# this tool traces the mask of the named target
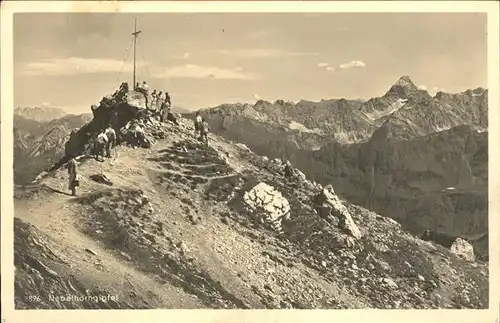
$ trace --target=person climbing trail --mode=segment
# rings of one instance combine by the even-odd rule
[[[72,158],[68,161],[67,165],[69,178],[68,188],[71,192],[71,196],[76,196],[76,189],[79,185],[79,177],[77,173],[77,164],[76,159]]]

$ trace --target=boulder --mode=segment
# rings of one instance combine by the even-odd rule
[[[325,215],[324,213],[326,209],[324,206],[328,205],[331,209],[331,216],[336,216],[339,220],[339,227],[344,230],[354,238],[359,239],[363,236],[361,232],[354,221],[349,211],[342,201],[337,195],[331,185],[326,185],[322,190],[315,198],[315,204],[321,209],[318,209],[318,213]]]
[[[452,253],[453,253],[462,258],[469,261],[474,261],[475,259],[474,249],[472,245],[466,240],[461,238],[456,238],[452,245],[450,249]]]
[[[287,219],[290,215],[290,205],[287,199],[278,191],[268,184],[261,182],[245,193],[243,197],[244,202],[253,212],[261,212],[265,221],[272,225],[274,223],[280,223],[283,218]]]

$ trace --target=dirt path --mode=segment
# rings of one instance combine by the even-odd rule
[[[160,173],[168,174],[172,174],[182,176],[186,176],[191,178],[195,178],[211,180],[216,179],[222,179],[234,177],[238,175],[238,173],[233,173],[225,175],[216,175],[212,176],[198,175],[189,175],[182,172],[172,170],[168,170],[157,168],[149,168],[150,171],[154,171]]]
[[[30,200],[15,201],[15,216],[35,226],[52,240],[77,277],[87,277],[100,287],[112,289],[119,295],[127,293],[131,288],[146,298],[155,300],[159,307],[176,308],[198,308],[202,306],[199,300],[194,296],[183,291],[179,288],[167,284],[161,285],[153,278],[146,275],[112,254],[98,242],[85,235],[78,230],[77,217],[74,213],[75,209],[70,203],[76,198],[55,192],[41,198]],[[85,176],[99,168],[104,172],[108,172],[118,186],[126,187],[135,185],[141,182],[133,177],[122,177],[112,171],[121,169],[118,165],[136,166],[138,160],[132,156],[145,153],[140,151],[133,151],[131,156],[121,156],[121,159],[99,163],[95,161],[89,161],[85,167]],[[103,186],[88,180],[84,180],[79,195],[85,194],[99,189]],[[48,180],[48,185],[53,189],[65,192],[66,181]],[[85,251],[89,248],[95,254]]]

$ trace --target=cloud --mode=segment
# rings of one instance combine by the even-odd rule
[[[80,57],[68,57],[70,58],[50,59],[45,59],[26,63],[23,67],[22,73],[26,75],[41,75],[60,76],[69,75],[88,74],[111,73],[117,73],[121,70],[124,72],[131,72],[132,68],[131,64],[125,64],[124,66],[122,61],[111,59],[81,58]],[[144,63],[138,62],[135,66],[141,67]]]
[[[328,63],[318,63],[317,66],[321,68],[323,68],[327,71],[335,71],[336,69],[336,68],[332,66]]]
[[[307,52],[287,52],[276,49],[241,49],[231,50],[223,49],[221,50],[217,50],[218,54],[227,55],[240,57],[253,58],[275,57],[290,56],[315,56],[319,53]]]
[[[214,66],[205,66],[190,64],[180,66],[162,67],[158,67],[154,69],[153,78],[185,78],[208,79],[216,79],[249,80],[254,80],[259,78],[259,75],[251,73],[247,73],[242,71],[238,71],[234,69],[225,69]]]
[[[427,87],[425,85],[421,85],[417,87],[421,90],[427,90]]]
[[[186,53],[185,52],[181,58],[184,59],[188,59],[191,55],[191,53],[187,52]]]
[[[258,94],[254,94],[253,97],[254,100],[258,100],[262,99]]]
[[[26,75],[38,75],[61,76],[89,74],[95,74],[118,73],[121,71],[124,73],[131,73],[133,68],[131,63],[122,65],[122,61],[110,59],[98,59],[72,57],[60,59],[49,59],[29,62],[23,66],[22,73]],[[137,68],[145,68],[152,73],[154,78],[186,78],[209,79],[255,80],[259,78],[259,75],[245,72],[241,69],[226,69],[213,66],[203,66],[190,64],[174,66],[157,66],[153,64],[145,64],[142,62],[137,62]]]
[[[359,68],[362,68],[366,66],[365,62],[354,60],[347,63],[342,64],[338,67],[341,69]]]

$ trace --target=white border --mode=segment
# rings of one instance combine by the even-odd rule
[[[329,322],[333,320],[359,320],[364,322],[413,321],[421,323],[426,320],[436,321],[444,319],[454,322],[493,322],[500,317],[498,310],[499,306],[498,288],[500,284],[499,277],[499,234],[500,228],[498,218],[499,202],[494,199],[499,197],[499,185],[498,166],[500,162],[498,152],[500,135],[499,120],[499,6],[497,1],[386,1],[354,1],[316,2],[286,1],[255,2],[219,1],[215,2],[201,1],[166,2],[154,1],[99,2],[89,1],[8,1],[1,3],[1,151],[1,172],[2,186],[1,213],[2,247],[1,252],[2,278],[2,317],[7,323],[46,320],[51,322],[124,321],[134,321],[148,319],[161,321],[220,322],[248,321],[269,322],[302,322],[310,319],[319,322]],[[76,311],[63,310],[31,311],[14,311],[13,294],[13,199],[12,145],[13,101],[13,14],[17,12],[120,12],[124,13],[167,12],[382,12],[486,12],[488,16],[488,79],[489,101],[489,163],[494,166],[489,168],[489,208],[490,266],[490,310],[140,310],[98,310]]]

